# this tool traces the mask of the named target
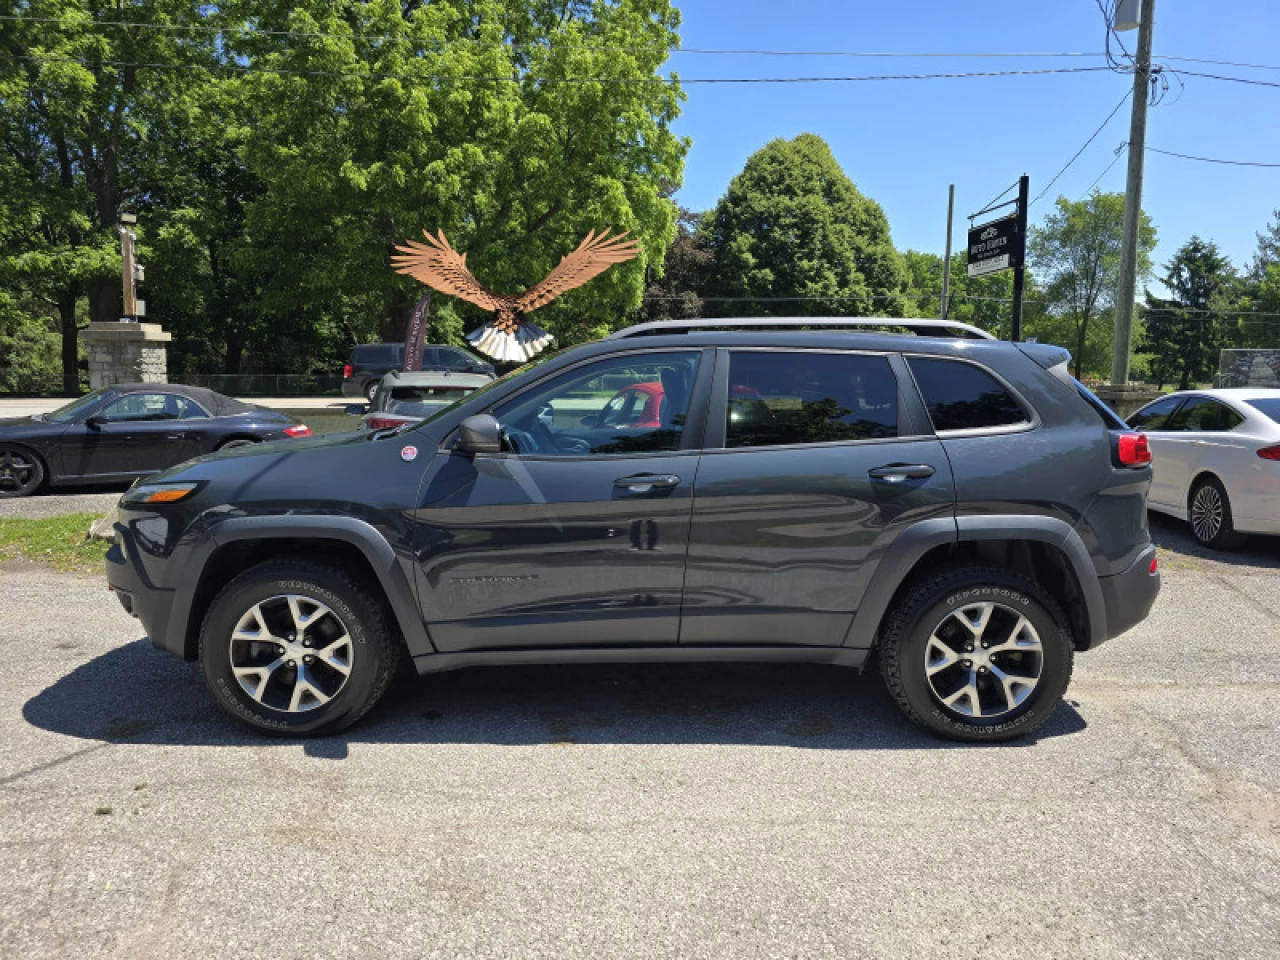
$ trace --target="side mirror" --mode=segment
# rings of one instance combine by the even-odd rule
[[[489,414],[478,414],[467,418],[460,423],[459,434],[454,450],[460,453],[472,455],[482,453],[497,453],[502,451],[502,442],[501,429],[496,419]]]
[[[87,418],[84,422],[88,428],[96,430],[101,428],[101,426],[108,422],[106,418],[100,415],[94,415]]]
[[[362,416],[369,410],[366,404],[348,404],[343,407],[344,414],[352,416]]]

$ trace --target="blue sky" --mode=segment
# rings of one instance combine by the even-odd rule
[[[828,140],[839,162],[861,191],[885,207],[897,247],[943,252],[947,185],[956,184],[956,246],[963,247],[966,215],[977,210],[1025,171],[1034,198],[1098,126],[1132,84],[1130,76],[1099,72],[1041,76],[776,85],[687,85],[687,102],[675,129],[693,140],[679,201],[697,211],[712,207],[750,154],[772,139],[811,131]],[[1104,22],[1094,0],[1032,0],[985,4],[952,0],[787,0],[686,0],[678,4],[683,16],[682,43],[685,49],[986,52],[1101,52]],[[1260,231],[1280,204],[1280,169],[1232,167],[1147,154],[1144,205],[1158,229],[1157,268],[1193,233],[1215,241],[1238,266],[1250,261]],[[1149,112],[1147,145],[1210,157],[1280,163],[1280,87],[1261,87],[1187,76],[1180,99],[1175,84],[1163,103]],[[1162,54],[1280,65],[1280,3],[1275,0],[1157,0],[1154,49],[1157,62]],[[1101,59],[784,57],[703,55],[680,52],[668,64],[684,79],[720,77],[786,77],[949,72],[1101,65]],[[1127,104],[1046,196],[1031,208],[1032,221],[1042,220],[1059,193],[1075,200],[1102,173],[1128,135],[1129,111]],[[1168,61],[1175,68],[1280,82],[1280,72]],[[1124,190],[1125,162],[1122,158],[1098,185],[1103,190]],[[1136,50],[1136,30],[1121,35],[1130,51]]]

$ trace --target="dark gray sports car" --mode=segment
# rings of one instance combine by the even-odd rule
[[[166,384],[122,384],[95,391],[52,412],[24,418],[0,419],[0,498],[24,497],[47,485],[127,482],[216,450],[273,440],[310,436],[310,429],[284,414],[238,401],[204,388]]]

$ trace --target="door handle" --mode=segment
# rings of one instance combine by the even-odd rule
[[[678,475],[664,474],[637,474],[621,478],[615,479],[614,486],[626,488],[638,492],[652,488],[669,489],[676,487],[681,479]]]
[[[892,483],[902,483],[909,479],[924,479],[930,477],[936,472],[932,466],[925,464],[888,464],[868,471],[869,476],[874,479],[886,481]]]

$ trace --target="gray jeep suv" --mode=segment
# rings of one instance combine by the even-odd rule
[[[911,720],[950,738],[988,742],[1028,733],[1050,717],[1068,685],[1074,658],[1144,619],[1161,582],[1146,524],[1151,465],[1145,441],[1068,376],[1066,350],[996,341],[975,328],[924,320],[797,320],[648,323],[547,358],[415,423],[395,429],[250,447],[199,458],[135,486],[124,497],[106,575],[124,608],[139,618],[156,646],[200,664],[216,703],[259,731],[292,736],[330,733],[353,723],[374,705],[405,657],[422,673],[489,664],[690,661],[805,661],[860,668],[876,658],[890,692]]]

